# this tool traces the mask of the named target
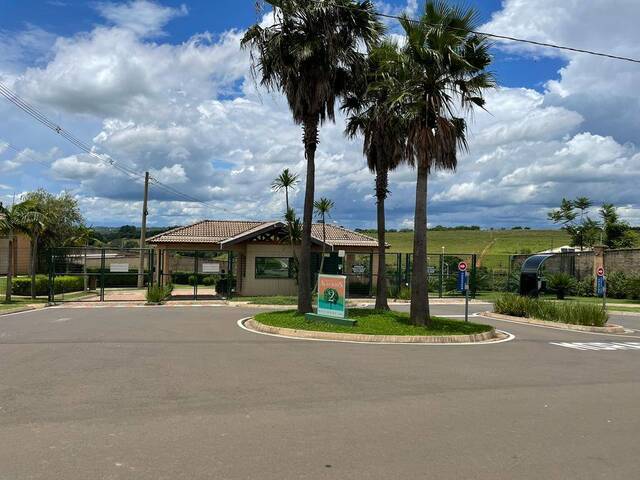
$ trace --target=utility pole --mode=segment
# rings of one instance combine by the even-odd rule
[[[144,285],[145,252],[146,234],[146,222],[148,213],[147,209],[149,181],[149,173],[148,170],[145,174],[143,205],[141,228],[140,243],[139,247],[140,247],[138,274],[138,288],[142,288]],[[150,264],[148,268],[152,268]]]

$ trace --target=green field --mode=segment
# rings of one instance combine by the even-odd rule
[[[570,238],[564,231],[558,230],[448,230],[444,231],[428,231],[428,253],[440,253],[444,245],[446,253],[475,253],[479,255],[499,255],[536,252],[569,244]],[[390,245],[389,252],[412,253],[413,232],[388,232],[385,239]],[[366,233],[373,236],[378,236],[374,230]]]

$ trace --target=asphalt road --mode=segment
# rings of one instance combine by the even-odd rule
[[[366,345],[281,339],[240,330],[235,321],[257,310],[237,307],[55,309],[0,316],[0,480],[45,479],[386,479],[637,479],[640,468],[640,350],[600,350],[613,342],[640,342],[640,331],[621,338],[483,320],[516,335],[514,341],[490,345],[458,346],[426,345]],[[611,321],[640,330],[640,317],[618,317]],[[434,306],[433,314],[462,314],[461,307]],[[574,342],[593,344],[589,349],[572,348]]]

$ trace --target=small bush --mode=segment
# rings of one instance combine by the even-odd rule
[[[56,276],[54,282],[54,293],[59,294],[73,292],[82,291],[84,287],[83,277],[79,276]],[[13,279],[12,284],[12,291],[14,295],[23,296],[31,296],[31,277],[18,277]],[[49,294],[49,278],[45,275],[36,275],[35,284],[35,292],[37,296],[45,296]]]
[[[497,313],[521,317],[537,319],[571,324],[591,326],[604,326],[608,320],[608,316],[601,306],[591,303],[569,302],[559,302],[544,300],[507,293],[502,295],[497,298],[494,304],[494,308]]]
[[[640,277],[632,277],[628,279],[627,289],[626,287],[627,297],[634,300],[640,300]]]
[[[214,286],[220,277],[214,275],[210,275],[205,277],[204,277],[202,281],[202,284],[206,286]]]
[[[589,279],[580,280],[575,283],[572,293],[577,296],[584,297],[594,297],[594,284],[593,279],[589,278]]]
[[[623,299],[627,297],[628,285],[628,277],[622,272],[613,272],[607,276],[607,296],[611,298]]]
[[[173,290],[173,284],[168,284],[163,286],[159,285],[154,285],[149,288],[146,295],[147,302],[152,303],[160,303],[164,300],[170,296]]]
[[[549,276],[548,278],[547,285],[550,290],[556,293],[557,299],[562,300],[564,299],[566,294],[573,290],[575,286],[576,281],[571,275],[564,273],[557,273]]]

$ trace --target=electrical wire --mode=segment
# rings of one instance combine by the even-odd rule
[[[90,156],[116,169],[137,182],[144,182],[143,178],[144,174],[137,171],[118,162],[108,155],[96,153],[93,148],[81,141],[67,130],[51,120],[43,113],[23,99],[1,82],[0,83],[0,94],[4,97],[11,103],[54,132]],[[231,213],[231,211],[223,207],[213,205],[192,195],[183,192],[162,182],[159,180],[150,176],[150,184],[192,203],[198,203],[208,208],[216,209]]]
[[[456,27],[436,24],[432,24],[432,26],[439,27],[443,27],[447,29],[466,32],[484,36],[486,37],[515,42],[529,44],[542,47],[574,52],[607,58],[622,61],[640,64],[640,59],[622,56],[585,49],[550,43],[520,38],[516,37],[473,30],[468,30]],[[405,16],[387,14],[376,12],[376,16],[397,20],[407,20],[413,23],[422,23],[421,20]],[[333,4],[337,7],[347,9],[355,9],[355,6]]]

